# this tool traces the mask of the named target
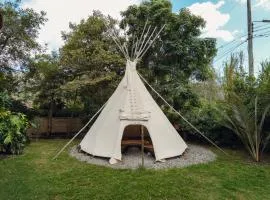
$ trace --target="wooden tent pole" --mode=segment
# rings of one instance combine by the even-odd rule
[[[141,124],[141,151],[142,163],[142,167],[144,167],[144,128]]]

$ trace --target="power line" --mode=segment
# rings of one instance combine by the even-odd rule
[[[267,26],[270,24],[257,25],[257,26],[253,24],[253,28],[255,29]]]
[[[270,33],[269,35],[259,36],[254,38],[265,38],[270,37]]]
[[[254,30],[253,32],[256,32],[268,29],[270,28],[270,26],[263,28]]]
[[[233,40],[229,42],[218,47],[217,48],[217,49],[221,49],[237,41],[239,41],[237,40],[247,36],[247,33],[246,33],[244,34],[243,34],[237,37]]]
[[[265,37],[269,37],[270,31],[268,31],[258,34],[254,35],[254,38],[260,38]]]
[[[242,45],[247,42],[247,38],[245,41],[243,41],[234,47],[230,49],[226,52],[223,54],[218,58],[214,61],[212,62],[215,63],[226,56],[227,55],[231,53],[236,49]]]
[[[217,49],[221,49],[229,45],[234,43],[240,39],[244,37],[247,37],[248,34],[246,33],[244,34],[243,34],[237,37],[233,40],[225,44],[221,45],[218,47],[217,48]],[[270,29],[270,25],[269,27],[258,29],[257,29],[253,32],[258,32],[268,29]]]
[[[267,33],[269,34],[265,34],[257,35],[253,38],[265,38],[270,36],[270,32]]]
[[[253,35],[256,36],[262,36],[266,34],[269,34],[270,32],[270,31],[267,31],[259,34]]]

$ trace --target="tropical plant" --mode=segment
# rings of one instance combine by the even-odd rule
[[[26,134],[26,128],[27,130],[29,124],[27,119],[25,115],[20,113],[12,113],[11,111],[7,110],[7,106],[9,105],[10,99],[7,94],[8,93],[0,93],[0,152],[15,154],[21,154],[27,139]]]
[[[246,72],[245,72],[243,68],[243,64],[242,64],[244,59],[243,54],[241,51],[240,53],[236,53],[232,54],[230,58],[224,65],[224,76],[223,81],[224,97],[226,102],[230,103],[235,100],[234,95],[235,93],[239,96],[244,100],[246,105],[250,104],[251,109],[253,105],[250,100],[252,98],[256,99],[255,98],[257,93],[258,81],[253,77],[248,76]]]
[[[250,154],[256,161],[260,161],[263,152],[269,142],[270,137],[268,130],[264,122],[268,120],[270,103],[266,100],[269,96],[270,82],[268,75],[270,67],[266,67],[268,66],[267,62],[263,62],[262,66],[264,70],[259,74],[258,78],[248,76],[243,69],[243,62],[244,58],[243,53],[232,54],[229,60],[225,63],[225,67],[223,83],[224,99],[221,108],[218,109],[222,116],[221,123],[222,124],[233,131],[240,139]]]
[[[260,97],[262,101],[262,102],[260,103],[265,104],[270,101],[270,67],[270,61],[268,60],[265,61],[261,63],[262,68],[262,72],[259,74],[258,79],[258,87],[257,92]],[[270,118],[270,115],[269,116]]]
[[[260,161],[262,154],[270,139],[270,132],[264,131],[264,123],[266,115],[270,108],[270,104],[263,108],[261,116],[258,111],[258,98],[256,97],[254,101],[254,105],[253,110],[250,110],[240,97],[235,94],[232,95],[236,98],[234,102],[225,106],[224,110],[220,110],[221,115],[225,118],[221,121],[223,125],[232,130],[240,139],[245,146],[249,153],[256,162]]]
[[[20,113],[12,113],[9,111],[4,111],[0,112],[0,152],[2,152],[14,154],[21,154],[27,140],[26,134],[26,130],[28,127],[28,121],[25,115]]]

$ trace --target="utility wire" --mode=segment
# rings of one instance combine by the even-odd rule
[[[258,38],[266,38],[270,36],[270,34],[266,35],[261,35],[254,37],[255,39]]]
[[[262,37],[269,34],[270,32],[270,31],[268,31],[258,34],[254,35],[254,37],[259,37],[257,36]]]
[[[233,40],[229,42],[218,47],[217,48],[217,49],[221,49],[233,43],[234,43],[240,39],[247,36],[247,34],[243,34],[237,37]]]
[[[253,33],[256,32],[268,29],[270,29],[270,26],[267,27],[258,29],[257,29],[253,31]]]
[[[225,52],[214,61],[213,63],[215,63],[222,58],[228,54],[232,52],[237,48],[247,41],[247,39],[243,42],[242,42],[234,47],[233,47]],[[226,44],[222,45],[216,49],[220,49],[225,47],[236,42],[239,38],[244,38],[242,37],[247,36],[247,34],[244,34],[236,38],[232,41]],[[264,33],[254,35],[253,38],[269,37],[269,35],[270,31],[266,31],[268,32],[262,32]],[[265,30],[270,29],[270,26],[265,28],[256,29],[254,32],[259,32]]]
[[[253,38],[259,38],[266,37],[270,37],[270,31],[265,31],[267,32],[260,33],[261,31],[270,29],[270,27],[267,23],[267,25],[263,25],[255,27],[252,33],[257,32],[257,34],[253,35]],[[233,47],[228,50],[227,50],[220,56],[214,61],[212,62],[215,63],[221,59],[223,58],[230,53],[231,53],[236,49],[242,45],[246,42],[247,42],[247,39],[244,39],[246,40],[242,42]],[[220,49],[222,49],[230,45],[234,44],[240,39],[244,37],[246,37],[249,35],[246,33],[237,37],[233,40],[225,44],[221,45],[218,48],[217,46],[218,51]]]
[[[246,33],[244,34],[243,34],[237,37],[233,40],[225,44],[221,45],[218,47],[217,48],[217,49],[221,49],[229,45],[234,43],[240,39],[244,37],[246,37],[249,35]],[[270,26],[267,24],[268,25],[263,25],[255,28],[253,32],[256,32],[268,29],[270,28]],[[269,27],[258,29],[256,28],[264,27],[266,26],[269,26]]]
[[[219,55],[219,59],[218,57],[215,61],[212,62],[215,63],[227,55],[231,53],[236,49],[242,45],[246,42],[247,42],[247,38],[246,40],[242,42],[230,49],[226,52],[220,56]]]
[[[267,26],[270,24],[264,24],[262,25],[256,25],[258,26],[253,25],[254,30],[255,29]]]

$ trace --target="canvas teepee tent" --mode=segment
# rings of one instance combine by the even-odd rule
[[[110,158],[110,163],[116,163],[117,161],[122,159],[121,148],[121,144],[124,134],[128,136],[129,132],[136,132],[136,126],[142,127],[150,137],[152,142],[155,157],[157,161],[164,159],[181,155],[187,147],[186,143],[182,139],[147,90],[139,76],[136,70],[137,61],[143,56],[158,36],[164,27],[163,27],[158,31],[156,31],[156,27],[150,35],[150,28],[149,26],[146,32],[145,26],[142,35],[133,45],[130,55],[125,45],[121,46],[115,35],[112,37],[127,60],[125,75],[115,91],[108,101],[101,113],[83,139],[80,144],[81,150],[95,156],[106,157]],[[126,128],[132,126],[134,127],[133,131]]]

